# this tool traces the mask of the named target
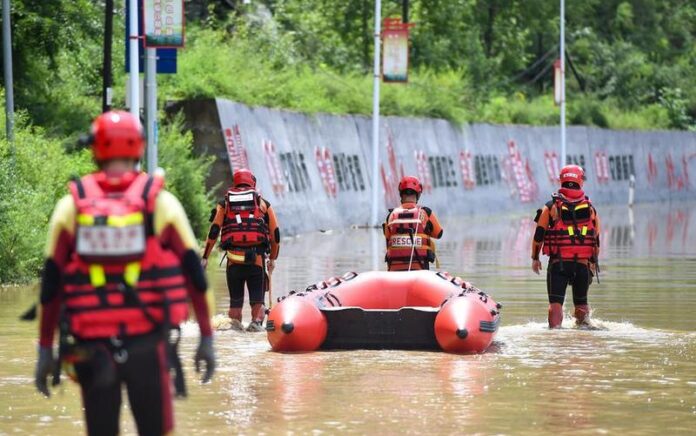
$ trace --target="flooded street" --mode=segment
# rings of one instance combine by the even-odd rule
[[[441,268],[470,281],[502,303],[502,325],[490,353],[462,356],[435,352],[389,351],[352,351],[282,354],[272,353],[265,334],[221,331],[215,335],[218,369],[212,384],[198,385],[191,363],[199,331],[193,323],[185,325],[182,358],[187,371],[189,399],[175,402],[177,434],[424,434],[597,434],[625,432],[632,434],[693,434],[696,420],[696,206],[690,203],[638,205],[632,213],[625,207],[598,207],[603,224],[600,285],[596,282],[590,287],[590,302],[599,331],[576,330],[567,318],[561,331],[547,330],[545,278],[531,272],[530,248],[533,226],[528,216],[446,219],[444,239],[437,245]],[[37,298],[36,286],[29,288],[2,288],[0,299],[0,434],[70,435],[84,432],[77,384],[66,382],[46,401],[33,387],[37,323],[18,322],[18,316]],[[273,281],[274,297],[348,271],[365,271],[382,264],[384,243],[377,230],[350,229],[302,235],[284,240]],[[226,312],[228,301],[223,269],[211,263],[210,276],[215,291],[217,314]],[[124,434],[135,433],[129,410],[123,411]],[[377,257],[370,249],[377,245]],[[250,320],[246,306],[245,323]]]

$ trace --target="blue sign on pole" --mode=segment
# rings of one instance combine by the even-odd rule
[[[177,71],[177,48],[156,48],[157,60],[157,65],[156,70],[158,74],[175,74]],[[126,20],[125,68],[126,72],[130,73],[130,65],[128,37],[129,33],[129,19]],[[138,45],[139,49],[139,72],[144,72],[144,51],[143,44],[141,39]],[[142,13],[142,0],[139,0],[138,10],[139,34],[142,38],[142,24],[143,20]],[[126,0],[126,17],[129,17],[129,2]]]

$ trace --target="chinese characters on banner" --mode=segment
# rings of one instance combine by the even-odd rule
[[[184,4],[183,0],[144,0],[145,46],[150,48],[157,47],[184,47]]]
[[[408,23],[402,23],[399,18],[386,18],[384,21],[384,28],[382,34],[383,53],[382,60],[382,74],[384,82],[407,82],[408,78],[408,64],[409,46],[408,42],[409,34],[409,29],[412,25]]]

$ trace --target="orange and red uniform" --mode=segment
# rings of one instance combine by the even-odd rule
[[[103,170],[74,181],[69,185],[70,194],[58,201],[50,220],[45,264],[41,284],[41,308],[38,357],[34,376],[37,389],[48,397],[47,378],[54,367],[52,345],[57,323],[61,324],[60,358],[73,364],[77,381],[80,385],[88,435],[118,434],[123,384],[127,389],[131,408],[139,434],[167,434],[173,429],[173,415],[170,364],[176,372],[176,393],[185,395],[185,384],[177,351],[170,332],[188,317],[187,299],[192,302],[201,333],[195,360],[197,369],[205,362],[205,382],[212,377],[215,365],[211,327],[206,298],[207,282],[197,252],[197,244],[182,206],[173,195],[163,190],[163,178],[135,171],[136,162],[142,157],[145,145],[142,127],[136,117],[126,112],[115,111],[102,114],[94,120],[89,138],[97,163]]]
[[[389,271],[399,271],[429,269],[429,263],[434,261],[435,256],[432,239],[440,239],[443,234],[443,230],[435,214],[430,208],[418,206],[415,202],[404,203],[390,212],[383,226],[383,232],[385,237],[387,250],[385,258]]]
[[[82,388],[88,430],[89,434],[110,434],[118,431],[121,381],[127,384],[132,409],[139,431],[166,433],[173,428],[172,394],[169,367],[171,357],[163,333],[187,319],[187,300],[191,301],[198,321],[202,337],[211,338],[212,332],[205,293],[207,285],[197,253],[197,244],[182,206],[173,195],[161,189],[162,181],[142,173],[128,173],[114,181],[100,171],[71,184],[72,193],[59,201],[51,218],[41,290],[40,347],[50,348],[62,308],[69,331],[82,351],[91,357],[74,362],[78,381]],[[148,182],[151,188],[144,195],[144,215],[130,214],[118,218],[144,225],[146,235],[142,256],[126,263],[90,258],[84,241],[102,231],[97,224],[92,234],[79,232],[101,219],[98,213],[78,204],[83,201],[90,203],[94,198],[117,196],[127,191],[141,192]],[[118,367],[117,375],[109,375],[110,384],[95,385],[97,373],[104,375]],[[116,222],[114,229],[124,231],[123,238],[133,229]],[[123,362],[117,356],[127,356]]]
[[[538,273],[541,268],[539,257],[540,253],[549,256],[549,263],[547,269],[547,291],[549,303],[548,320],[551,329],[561,326],[563,319],[563,306],[568,285],[572,286],[576,320],[578,324],[584,324],[589,322],[588,292],[594,272],[598,270],[597,263],[600,250],[600,220],[594,207],[582,189],[585,178],[583,169],[576,165],[568,165],[562,168],[559,176],[561,187],[537,214],[534,220],[537,224],[531,244],[532,269]]]
[[[211,224],[203,256],[204,260],[208,258],[219,237],[221,241],[220,246],[226,253],[227,260],[226,277],[230,300],[228,314],[231,319],[241,323],[244,300],[244,288],[248,288],[252,317],[252,323],[247,327],[253,331],[261,331],[261,324],[265,316],[264,295],[270,283],[270,274],[266,267],[266,261],[274,262],[278,258],[280,245],[280,231],[275,213],[269,202],[260,196],[256,190],[256,177],[247,169],[242,169],[235,172],[232,186],[228,189],[224,200],[218,203],[211,216]]]
[[[255,241],[245,244],[241,244],[237,245],[233,243],[226,247],[223,247],[227,253],[227,260],[228,264],[253,264],[263,267],[266,255],[272,260],[278,259],[280,244],[280,232],[276,215],[273,209],[268,201],[261,197],[259,199],[259,207],[261,214],[260,219],[264,222],[263,226],[267,229],[267,239],[262,241]],[[226,212],[226,208],[225,201],[221,201],[216,206],[204,250],[203,258],[207,259],[210,255],[218,239],[224,231],[225,227],[230,225],[229,221],[233,219]],[[253,261],[247,251],[259,251],[253,255]]]
[[[600,230],[600,220],[595,209],[589,201],[583,201],[570,205],[555,195],[553,200],[548,203],[540,210],[537,220],[537,230],[536,237],[532,240],[531,253],[532,259],[538,259],[541,252],[549,257],[549,263],[554,263],[561,260],[574,261],[585,264],[589,264],[591,259],[598,259],[600,250],[599,240]],[[573,222],[572,214],[575,214],[575,222]]]

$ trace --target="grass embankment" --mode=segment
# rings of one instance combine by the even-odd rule
[[[274,33],[263,29],[252,30],[241,23],[232,34],[223,29],[192,27],[188,28],[187,47],[179,53],[178,74],[160,76],[160,97],[169,100],[221,97],[250,105],[289,109],[307,113],[360,114],[370,115],[372,111],[372,74],[339,73],[324,65],[313,66],[296,55],[291,41],[281,36],[268,36]],[[381,86],[381,113],[387,115],[443,118],[456,122],[477,122],[507,124],[553,125],[559,124],[559,109],[553,103],[551,95],[531,97],[519,92],[509,95],[481,95],[466,70],[437,72],[421,69],[411,71],[408,84],[386,84]],[[658,104],[647,105],[637,110],[622,110],[616,101],[610,99],[601,101],[591,95],[569,96],[568,107],[568,123],[620,129],[666,129],[671,125],[668,109]]]

